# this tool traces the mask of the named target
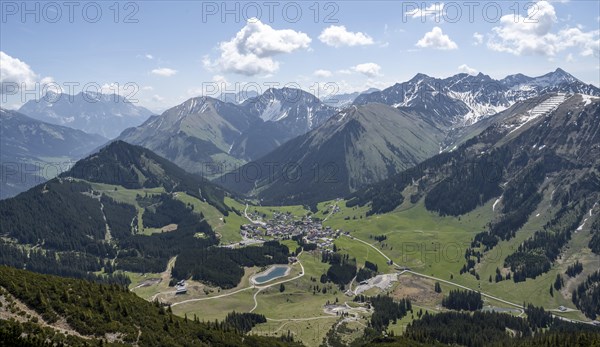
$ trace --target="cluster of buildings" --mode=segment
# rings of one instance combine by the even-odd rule
[[[319,249],[333,251],[333,241],[342,234],[339,229],[335,230],[328,226],[324,228],[320,220],[316,220],[309,216],[304,216],[300,218],[293,216],[290,212],[286,213],[274,212],[272,218],[268,220],[258,222],[260,217],[256,212],[249,217],[256,222],[242,225],[240,230],[242,238],[245,240],[253,239],[254,240],[280,240],[291,239],[292,237],[302,235],[304,243],[309,243],[316,244]]]

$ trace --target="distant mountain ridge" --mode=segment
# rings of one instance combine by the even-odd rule
[[[107,138],[116,138],[124,129],[142,124],[153,112],[141,106],[132,103],[117,94],[105,94],[93,92],[82,92],[74,95],[49,92],[38,100],[30,100],[19,108],[19,112],[26,114],[35,119],[50,123],[69,127],[101,135]]]
[[[490,76],[480,73],[475,76],[464,73],[458,74],[444,79],[431,77],[424,74],[417,74],[409,81],[396,84],[379,92],[359,95],[353,103],[359,105],[371,102],[378,102],[396,107],[417,109],[422,111],[423,115],[435,123],[445,127],[463,126],[473,124],[482,119],[506,109],[516,102],[540,95],[553,92],[572,93],[577,93],[600,96],[600,89],[592,85],[586,84],[559,68],[554,71],[538,77],[531,77],[521,74],[511,75],[499,80],[494,80]]]
[[[367,94],[375,92],[380,91],[379,89],[375,88],[370,88],[362,92],[344,93],[335,93],[331,95],[327,95],[322,99],[324,103],[330,106],[340,109],[345,107],[351,105],[358,96],[363,94]]]
[[[107,139],[99,135],[86,133],[82,131],[63,126],[46,123],[32,118],[15,111],[0,109],[0,158],[5,172],[0,183],[0,199],[10,197],[59,174],[61,170],[68,169],[69,164],[87,154],[95,148],[105,143]]]

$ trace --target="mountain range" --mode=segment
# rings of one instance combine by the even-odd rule
[[[240,104],[227,103],[210,97],[191,98],[182,104],[167,110],[161,115],[152,117],[138,127],[125,130],[117,139],[147,147],[191,172],[204,174],[208,176],[223,172],[224,168],[232,168],[249,160],[258,158],[276,148],[283,143],[318,126],[335,113],[335,109],[325,105],[316,97],[301,90],[285,88],[285,89],[269,89],[264,94],[247,100]]]
[[[19,112],[27,115],[32,118],[49,123],[65,126],[91,133],[97,134],[110,139],[117,137],[124,129],[142,124],[153,112],[143,107],[130,102],[125,98],[117,94],[105,94],[93,92],[82,92],[75,95],[61,93],[49,92],[38,100],[29,100],[19,108]]]
[[[559,68],[554,71],[538,77],[529,77],[521,74],[511,75],[500,80],[496,80],[485,74],[471,75],[463,73],[442,79],[428,76],[424,74],[417,74],[409,81],[397,84],[378,92],[360,95],[355,99],[354,104],[358,105],[374,102],[383,103],[395,107],[416,109],[420,111],[426,119],[442,127],[455,127],[473,124],[482,119],[506,109],[516,102],[552,92],[569,93],[579,93],[589,95],[600,95],[600,89],[592,85],[586,84]]]
[[[125,129],[116,139],[148,148],[188,171],[215,179],[228,172],[242,172],[253,166],[271,162],[279,164],[292,162],[303,167],[306,175],[307,165],[320,165],[319,170],[335,170],[339,178],[333,191],[348,193],[400,172],[441,151],[451,150],[482,131],[519,102],[550,93],[579,93],[587,95],[600,95],[600,89],[584,83],[559,68],[542,76],[532,78],[518,73],[497,81],[481,73],[477,75],[460,74],[445,78],[435,78],[419,73],[411,80],[383,89],[338,96],[336,103],[329,97],[324,102],[306,91],[291,88],[269,89],[262,94],[247,93],[243,100],[237,95],[231,103],[209,97],[195,97],[150,118],[138,126]],[[111,119],[140,119],[127,113],[141,115],[144,111],[125,101],[114,103],[109,96],[94,95],[102,101],[95,103],[86,102],[83,94],[78,94],[71,103],[65,94],[54,104],[29,102],[20,109],[74,125],[75,119],[91,121],[107,117],[108,107],[120,106]],[[266,182],[263,177],[244,182],[223,183],[240,193],[249,194],[274,202],[283,194],[278,193],[268,197],[281,182]],[[325,191],[320,184],[285,182],[287,199],[302,201],[304,195],[318,196]],[[71,117],[65,109],[81,109],[84,116]]]

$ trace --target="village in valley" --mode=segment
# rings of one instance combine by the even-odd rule
[[[309,214],[302,216],[295,216],[290,212],[273,212],[271,218],[267,219],[267,215],[254,211],[246,214],[250,222],[241,226],[240,231],[243,241],[236,244],[240,246],[271,240],[277,240],[298,239],[302,244],[306,245],[315,244],[317,249],[324,251],[333,251],[334,245],[334,240],[344,232],[339,229],[333,229],[329,226],[323,227],[322,220]],[[335,213],[339,212],[339,206],[336,204],[330,206],[331,210],[329,216]]]

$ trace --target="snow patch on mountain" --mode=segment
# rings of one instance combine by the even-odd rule
[[[531,109],[526,113],[520,117],[518,123],[512,125],[514,128],[509,132],[512,133],[516,131],[531,121],[540,117],[548,115],[567,99],[567,96],[564,94],[559,94],[545,100]],[[546,146],[541,146],[540,150],[544,148]]]
[[[276,121],[282,119],[286,117],[281,117],[282,107],[282,106],[281,102],[277,99],[271,99],[269,103],[266,105],[265,109],[261,112],[260,117],[263,121]],[[287,116],[287,112],[285,115]]]

